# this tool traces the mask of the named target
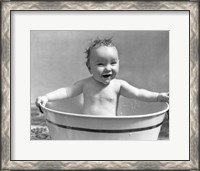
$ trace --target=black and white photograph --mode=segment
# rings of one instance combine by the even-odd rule
[[[31,59],[31,140],[137,140],[169,140],[169,54],[169,30],[147,30],[143,31],[137,30],[45,30],[31,30],[30,35]]]

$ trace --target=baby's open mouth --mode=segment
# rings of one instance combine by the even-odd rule
[[[112,74],[103,74],[102,76],[105,78],[111,77]]]

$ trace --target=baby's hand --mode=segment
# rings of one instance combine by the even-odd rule
[[[160,102],[165,102],[169,103],[169,93],[159,93],[158,98],[157,96],[157,101]]]
[[[40,105],[45,106],[48,101],[48,98],[45,96],[41,96],[37,98],[35,103],[37,107],[40,107]]]

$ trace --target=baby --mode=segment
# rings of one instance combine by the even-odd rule
[[[91,76],[76,82],[73,86],[58,89],[43,96],[41,96],[36,99],[36,105],[39,106],[39,104],[44,105],[49,101],[60,100],[60,99],[69,98],[76,96],[83,93],[84,102],[83,107],[83,113],[89,115],[116,116],[118,107],[119,100],[119,96],[121,95],[128,98],[133,98],[144,101],[151,102],[169,102],[169,93],[159,93],[137,88],[131,85],[127,82],[116,78],[119,71],[119,60],[118,51],[116,47],[113,43],[111,39],[102,39],[104,40],[97,39],[91,43],[90,47],[86,51],[87,55],[87,59],[86,64],[91,74]]]

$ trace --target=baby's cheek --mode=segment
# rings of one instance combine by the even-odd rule
[[[104,73],[103,72],[103,69],[100,68],[96,71],[100,74]]]
[[[119,72],[119,70],[116,70],[114,74],[115,74],[115,77]]]

